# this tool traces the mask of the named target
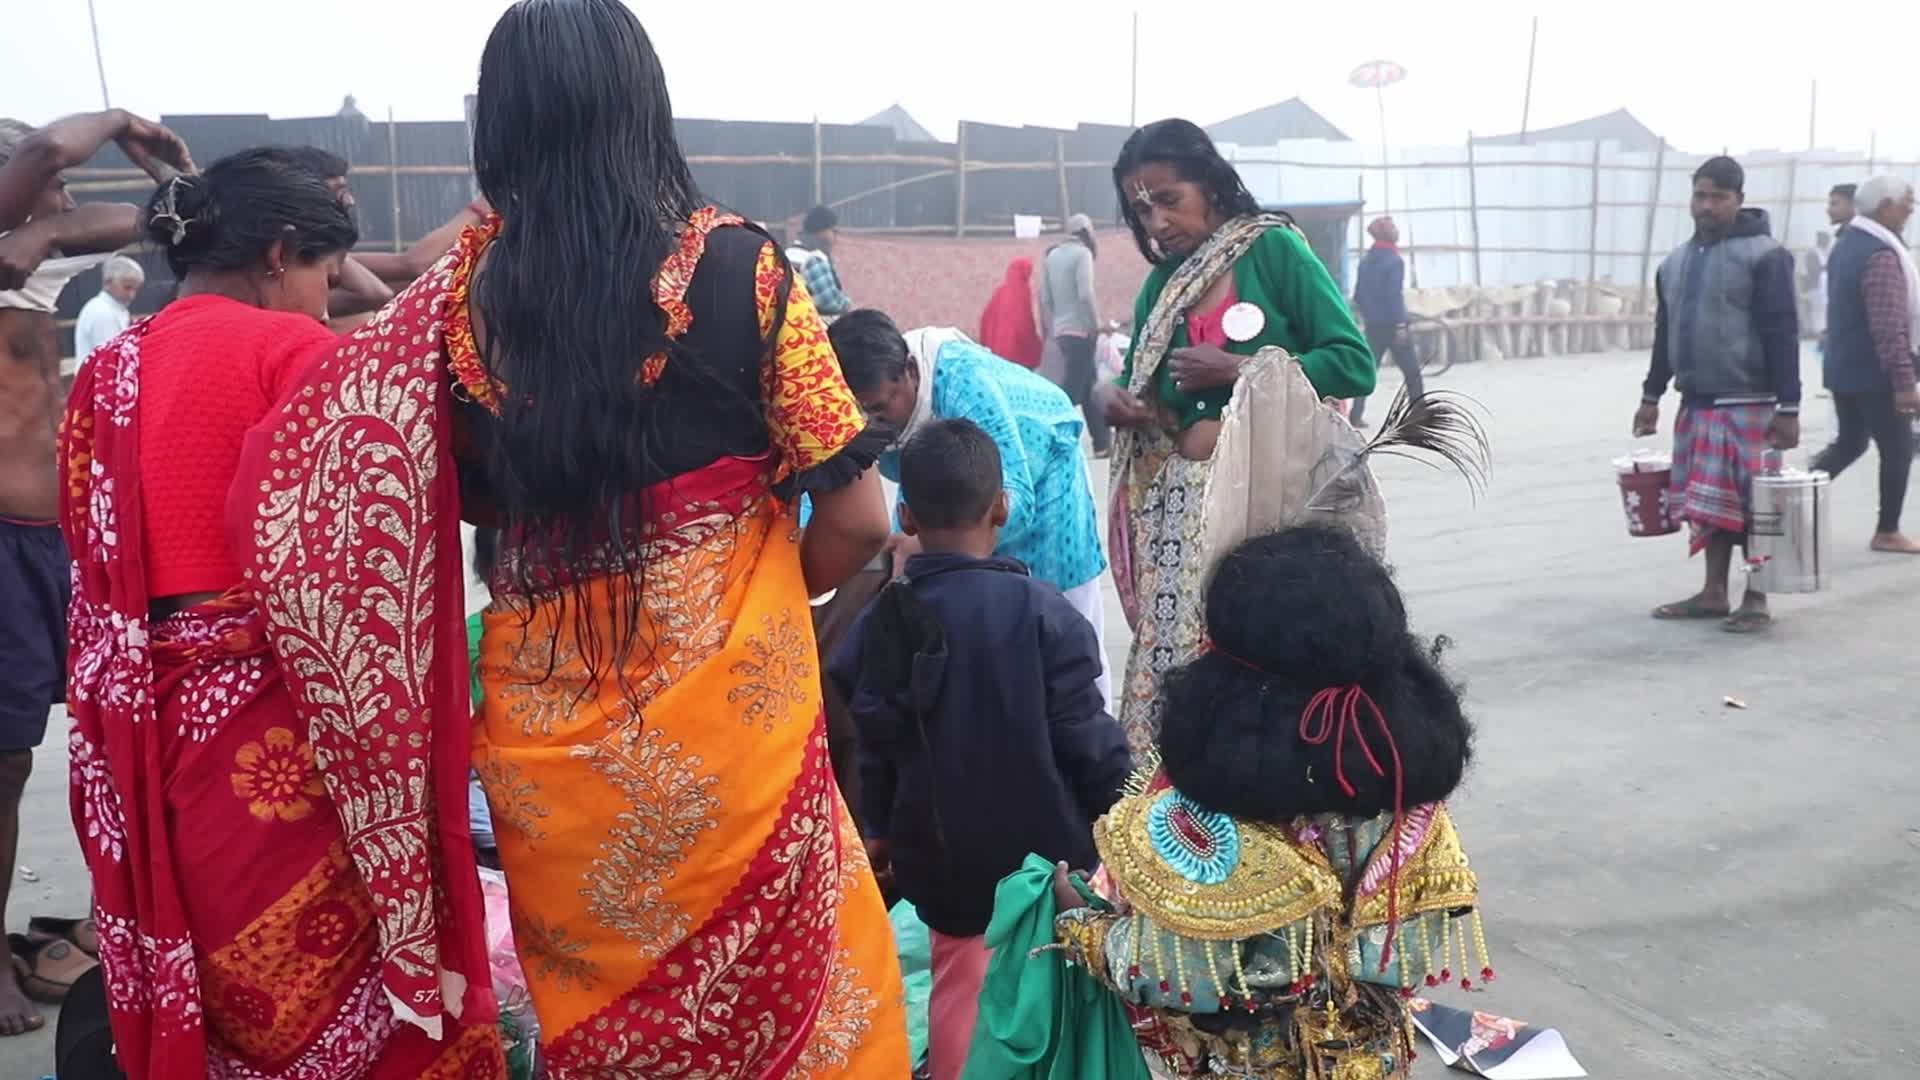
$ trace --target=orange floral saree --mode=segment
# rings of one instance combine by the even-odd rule
[[[795,278],[762,380],[771,451],[757,458],[726,458],[637,494],[643,580],[601,575],[560,598],[501,598],[486,615],[478,670],[485,692],[475,731],[474,760],[491,804],[519,952],[542,1029],[542,1056],[554,1080],[609,1077],[689,1078],[904,1077],[910,1072],[901,985],[888,919],[828,759],[816,655],[793,506],[772,494],[779,480],[832,459],[865,429],[804,285]],[[685,296],[711,230],[741,220],[708,208],[696,214],[653,284],[671,334],[685,334],[694,316]],[[643,621],[641,644],[596,679],[583,660],[582,632],[615,641],[608,597],[638,587]],[[463,395],[486,407],[502,392],[479,362],[462,305],[449,313],[448,358]],[[762,338],[774,329],[777,289],[790,273],[770,243],[761,248],[753,277]],[[461,298],[497,221],[469,231],[444,287]],[[641,365],[642,378],[658,379],[665,359]]]
[[[905,1076],[909,1070],[901,984],[886,913],[830,767],[796,516],[770,489],[777,480],[832,458],[865,427],[802,283],[794,279],[775,349],[762,374],[772,451],[762,459],[727,458],[641,493],[643,642],[618,670],[595,681],[582,661],[579,622],[554,599],[499,604],[487,614],[479,670],[486,690],[474,749],[510,886],[516,941],[543,1030],[543,1055],[554,1079],[618,1076],[732,1078]],[[692,320],[684,296],[710,229],[739,220],[707,209],[696,216],[655,281],[655,299],[679,334]],[[787,270],[770,244],[762,249],[754,280],[763,336],[772,329],[775,291]],[[604,623],[607,597],[635,583],[603,577],[586,584],[586,609]],[[466,391],[484,404],[489,386],[475,382]]]
[[[119,1065],[132,1080],[485,1080],[506,1075],[483,954],[477,883],[464,813],[431,800],[435,750],[457,770],[465,753],[464,724],[436,732],[431,710],[405,710],[406,693],[365,675],[379,649],[289,648],[272,600],[243,585],[163,619],[149,618],[138,448],[142,321],[99,352],[77,380],[62,427],[63,525],[77,563],[70,627],[71,803],[93,886],[109,1011]],[[363,617],[343,604],[336,620],[343,627]],[[336,519],[318,513],[306,522],[316,532]],[[373,804],[373,791],[408,793]],[[409,627],[431,635],[430,616]]]

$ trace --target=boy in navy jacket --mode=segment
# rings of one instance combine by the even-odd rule
[[[936,1080],[961,1073],[988,958],[983,936],[992,913],[995,887],[1031,853],[1084,868],[1098,864],[1090,826],[1116,799],[1131,766],[1124,734],[1105,711],[1096,684],[1102,665],[1092,626],[1056,589],[1030,577],[1021,563],[991,555],[1008,512],[997,445],[971,420],[933,422],[901,451],[901,526],[921,539],[923,550],[854,623],[828,672],[851,705],[860,738],[861,818],[877,872],[888,874],[932,932],[934,982],[930,1010],[930,1060]]]

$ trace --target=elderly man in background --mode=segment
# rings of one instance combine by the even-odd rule
[[[146,274],[138,261],[123,255],[117,255],[108,261],[103,271],[101,291],[83,306],[75,324],[74,355],[81,364],[96,350],[128,327],[131,321],[130,306],[144,284]]]
[[[1095,288],[1095,260],[1097,245],[1090,216],[1074,213],[1066,222],[1067,239],[1048,250],[1044,258],[1039,299],[1043,329],[1060,351],[1064,364],[1064,389],[1073,405],[1081,409],[1097,457],[1110,453],[1111,435],[1103,407],[1092,394],[1096,375],[1095,350],[1100,323]]]
[[[1824,357],[1825,384],[1832,393],[1839,422],[1837,438],[1814,460],[1814,466],[1837,477],[1863,454],[1870,439],[1879,453],[1879,519],[1870,548],[1879,552],[1920,555],[1920,544],[1902,534],[1900,523],[1914,451],[1912,418],[1920,412],[1920,390],[1916,390],[1915,350],[1920,341],[1920,274],[1901,234],[1915,210],[1914,185],[1900,177],[1879,176],[1859,185],[1853,201],[1858,213],[1841,235],[1828,264],[1828,339]]]
[[[193,166],[184,144],[166,128],[119,110],[69,117],[36,130],[16,120],[0,119],[0,613],[0,820],[0,914],[15,872],[21,798],[54,704],[64,699],[70,561],[56,518],[61,485],[56,463],[56,428],[65,400],[54,322],[54,305],[67,282],[141,236],[140,209],[131,205],[76,205],[64,186],[62,171],[85,163],[110,141],[118,144],[130,160],[161,182]],[[30,930],[53,926],[59,939],[20,955],[0,935],[0,1037],[17,1035],[43,1027],[45,1021],[24,995],[16,964],[44,997],[91,966],[74,949],[97,944],[90,926],[77,920],[35,921]]]

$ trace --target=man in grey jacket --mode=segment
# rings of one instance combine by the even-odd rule
[[[1761,470],[1766,449],[1785,450],[1798,446],[1800,398],[1798,318],[1793,255],[1772,238],[1766,211],[1744,207],[1744,171],[1732,158],[1718,157],[1705,162],[1695,173],[1692,200],[1696,235],[1670,255],[1658,271],[1656,327],[1650,369],[1633,426],[1636,438],[1657,433],[1660,399],[1672,381],[1682,394],[1674,431],[1671,492],[1675,516],[1692,526],[1692,552],[1706,551],[1706,581],[1699,595],[1655,609],[1657,619],[1722,619],[1729,633],[1754,633],[1771,625],[1766,595],[1749,588],[1738,611],[1731,610],[1729,581],[1733,549],[1745,546],[1751,515],[1751,479]]]
[[[1096,455],[1108,454],[1112,437],[1100,405],[1093,399],[1092,390],[1095,377],[1095,348],[1099,322],[1094,282],[1094,260],[1097,248],[1090,217],[1076,213],[1067,220],[1068,239],[1048,251],[1045,257],[1040,298],[1044,326],[1066,360],[1064,388],[1072,402],[1083,410]]]

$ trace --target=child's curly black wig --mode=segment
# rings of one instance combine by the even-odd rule
[[[1458,786],[1471,756],[1472,726],[1461,709],[1460,694],[1438,664],[1442,642],[1424,643],[1409,631],[1404,603],[1388,571],[1343,528],[1301,527],[1249,540],[1224,559],[1206,593],[1208,652],[1167,675],[1160,749],[1169,781],[1207,808],[1250,820],[1280,822],[1305,814],[1335,812],[1365,817],[1395,810],[1393,751],[1397,749],[1404,807],[1445,799]],[[1336,691],[1343,700],[1356,686],[1377,705],[1393,738],[1391,748],[1365,702],[1358,702],[1358,728],[1316,744],[1322,725],[1310,703],[1323,691]]]

